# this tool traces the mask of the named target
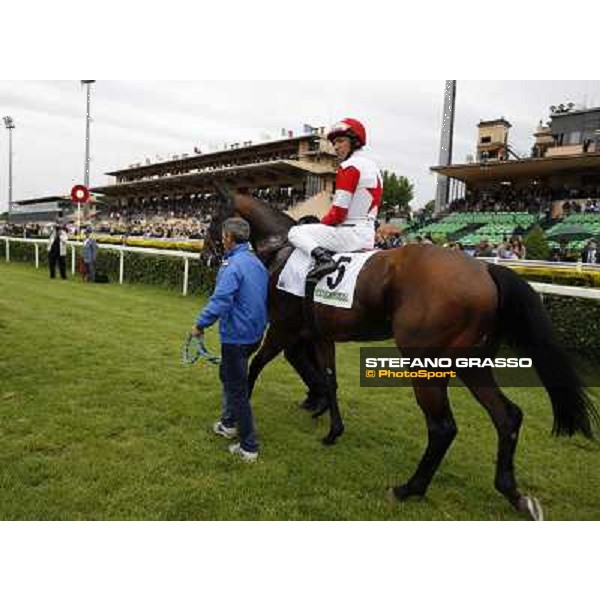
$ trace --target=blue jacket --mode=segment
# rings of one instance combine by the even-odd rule
[[[248,243],[240,243],[225,254],[225,259],[218,273],[215,289],[208,303],[200,313],[196,322],[199,327],[207,328],[219,318],[221,343],[228,344],[253,344],[261,339],[267,324],[267,312],[268,272],[265,267],[251,251]]]
[[[88,263],[92,263],[96,261],[97,249],[97,242],[93,238],[89,238],[84,241],[83,248],[83,256],[84,262]]]

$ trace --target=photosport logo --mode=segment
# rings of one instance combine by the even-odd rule
[[[460,373],[468,369],[470,373],[488,373],[491,368],[498,384],[510,387],[539,387],[541,384],[534,368],[532,358],[528,356],[516,356],[500,352],[498,356],[492,355],[489,350],[480,348],[470,349],[404,349],[402,353],[397,348],[387,347],[383,348],[360,348],[360,385],[364,387],[386,387],[411,386],[415,384],[436,386],[446,380],[450,386],[464,386],[460,378]]]

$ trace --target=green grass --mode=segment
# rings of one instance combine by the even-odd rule
[[[338,345],[339,395],[347,432],[335,447],[325,448],[318,441],[327,431],[327,418],[315,422],[296,406],[304,394],[302,383],[281,358],[267,368],[257,386],[253,402],[262,445],[261,458],[255,466],[239,463],[226,453],[227,442],[212,435],[210,426],[219,413],[220,389],[216,367],[207,365],[185,368],[179,364],[180,344],[204,300],[197,297],[184,298],[171,291],[144,286],[84,285],[78,280],[49,280],[46,272],[24,265],[0,263],[0,518],[6,520],[144,519],[149,520],[260,519],[520,519],[493,487],[496,441],[494,429],[481,407],[462,389],[450,393],[460,433],[433,482],[426,499],[391,506],[384,500],[384,488],[408,478],[419,460],[426,440],[423,418],[409,389],[361,389],[358,384],[359,345]],[[516,460],[520,488],[539,497],[550,519],[600,519],[600,451],[596,442],[551,438],[551,408],[543,390],[515,389],[508,394],[524,409],[525,419]],[[215,331],[210,331],[209,347],[219,348]]]

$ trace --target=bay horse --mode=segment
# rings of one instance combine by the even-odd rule
[[[282,351],[316,396],[325,395],[330,417],[330,429],[322,443],[334,444],[344,430],[336,393],[335,342],[386,340],[392,338],[403,355],[416,349],[465,349],[486,345],[496,353],[503,339],[530,358],[550,400],[554,419],[552,434],[572,436],[578,432],[591,439],[599,416],[568,355],[557,343],[550,320],[538,295],[525,280],[508,268],[475,260],[460,253],[432,245],[410,245],[377,252],[368,259],[358,277],[351,310],[314,303],[311,316],[306,313],[307,301],[277,289],[277,280],[291,249],[287,244],[287,232],[296,223],[292,218],[271,206],[246,194],[232,191],[225,184],[214,182],[223,203],[208,232],[208,243],[215,244],[220,238],[220,225],[225,218],[236,215],[246,219],[251,227],[251,244],[270,272],[269,297],[270,325],[261,347],[252,360],[249,370],[250,395],[261,370]],[[459,377],[491,418],[498,437],[495,486],[514,508],[535,520],[543,519],[539,500],[519,492],[514,473],[514,459],[523,413],[498,387],[491,368],[460,370]],[[388,490],[387,497],[399,501],[424,496],[433,477],[458,432],[448,397],[448,379],[425,384],[413,379],[414,394],[425,418],[428,436],[426,449],[414,473],[406,482]]]

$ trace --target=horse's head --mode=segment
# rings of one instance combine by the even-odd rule
[[[230,189],[226,184],[215,181],[213,184],[217,193],[217,209],[211,214],[211,221],[204,238],[203,256],[208,263],[213,264],[219,262],[223,254],[222,233],[222,224],[228,218],[235,215],[233,195]]]
[[[213,184],[219,198],[217,210],[213,216],[205,240],[205,255],[220,257],[222,253],[221,231],[223,222],[228,218],[235,216],[241,217],[249,222],[251,229],[250,241],[261,260],[268,262],[273,253],[287,242],[287,231],[296,223],[292,218],[262,201],[254,199],[244,191],[234,191],[226,182],[214,180]]]

